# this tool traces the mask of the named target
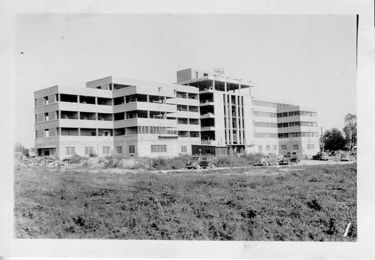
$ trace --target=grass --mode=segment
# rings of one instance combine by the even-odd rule
[[[357,237],[356,198],[356,164],[343,165],[303,166],[282,168],[215,170],[196,172],[151,173],[147,172],[118,174],[99,169],[97,173],[81,172],[61,172],[44,168],[37,168],[15,172],[15,230],[17,238],[90,238],[113,239],[241,240],[338,241],[355,241]],[[353,224],[347,237],[343,237],[348,222]]]

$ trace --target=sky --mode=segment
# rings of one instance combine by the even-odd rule
[[[253,90],[253,96],[288,102],[294,104],[316,108],[323,131],[334,127],[342,129],[344,124],[344,118],[347,113],[356,113],[356,17],[351,15],[195,15],[75,14],[18,14],[16,23],[15,95],[15,141],[29,147],[34,146],[34,91],[59,84],[76,87],[86,87],[84,82],[111,75],[167,83],[176,83],[176,71],[190,67],[211,70],[216,67],[224,68],[226,76],[252,81],[255,86]]]

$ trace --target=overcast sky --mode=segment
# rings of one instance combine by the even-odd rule
[[[215,67],[223,67],[227,76],[254,81],[254,97],[268,97],[306,106],[317,108],[320,124],[325,130],[333,127],[342,128],[345,114],[356,113],[356,70],[355,66],[356,32],[355,16],[286,16],[264,15],[130,15],[108,14],[99,15],[57,14],[50,15],[22,14],[17,17],[16,50],[16,70],[15,103],[16,121],[15,140],[29,147],[34,145],[34,110],[33,91],[58,84],[84,88],[84,82],[110,75],[167,83],[176,82],[176,70],[192,67],[210,70]]]

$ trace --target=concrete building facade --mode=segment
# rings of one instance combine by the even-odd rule
[[[55,86],[34,92],[35,106],[35,147],[40,155],[53,155],[63,158],[76,154],[90,156],[126,155],[131,156],[160,157],[158,156],[173,157],[182,154],[209,154],[221,155],[256,152],[271,153],[282,153],[293,150],[303,155],[315,154],[319,147],[316,112],[296,106],[253,99],[251,82],[225,77],[221,71],[213,73],[191,69],[177,71],[177,84],[158,83],[115,77],[108,77],[87,82],[85,88],[76,88],[61,86]]]
[[[317,118],[317,114],[313,108],[305,107],[282,103],[273,102],[262,100],[254,99],[252,110],[254,120],[253,122],[255,143],[257,144],[256,148],[257,152],[266,153],[284,154],[288,152],[296,152],[301,156],[305,156],[310,157],[315,154],[320,150],[319,141],[319,130]]]
[[[200,144],[199,106],[198,91],[193,87],[138,81],[122,78],[109,77],[87,82],[86,88],[72,88],[60,86],[56,86],[35,92],[35,114],[36,146],[39,155],[56,155],[62,158],[76,154],[89,156],[94,155],[103,156],[116,154],[121,155],[133,155],[153,157],[158,156],[176,156],[180,154],[191,154],[191,144]]]
[[[251,126],[252,121],[251,106],[252,101],[251,96],[252,83],[226,77],[220,72],[212,73],[205,71],[198,71],[190,68],[177,72],[177,83],[182,85],[193,86],[199,90],[200,111],[201,137],[202,142],[201,147],[196,147],[205,153],[209,151],[216,154],[226,154],[250,152],[254,149],[253,130]]]

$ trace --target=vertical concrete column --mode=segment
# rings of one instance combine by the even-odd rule
[[[233,95],[228,95],[229,97],[229,119],[230,123],[229,127],[230,141],[231,139],[230,144],[233,144],[233,127],[232,123],[233,119],[232,112],[232,100],[231,96]]]
[[[78,116],[78,120],[80,120],[80,111],[77,112]]]
[[[150,102],[150,98],[149,95],[146,95],[146,99],[148,103]]]
[[[81,136],[81,128],[78,128],[78,136]]]
[[[150,118],[150,111],[147,111],[147,118]]]
[[[212,81],[212,87],[214,91],[215,89],[215,80]]]
[[[98,120],[98,113],[95,113],[95,120]]]
[[[98,136],[98,128],[96,128],[96,136]]]
[[[98,105],[98,97],[95,97],[95,105]]]
[[[230,112],[228,108],[229,107],[228,105],[227,96],[228,98],[227,91],[227,81],[224,81],[224,87],[225,93],[223,94],[224,96],[224,105],[226,108],[227,113],[226,114],[224,119],[226,123],[226,129],[225,129],[227,138],[227,142],[229,145],[229,126],[230,128],[229,121],[229,114]]]
[[[245,128],[243,124],[243,115],[242,110],[243,104],[242,99],[241,97],[243,96],[239,96],[239,113],[240,117],[239,115],[240,125],[240,131],[241,135],[240,136],[240,143],[244,144],[244,128]]]
[[[58,110],[58,117],[60,121],[61,118],[61,110]]]
[[[237,132],[236,139],[237,143],[239,143],[240,125],[239,124],[239,114],[238,112],[239,104],[238,100],[239,96],[235,96],[235,109],[236,121],[237,129],[236,127]]]
[[[77,95],[77,103],[80,103],[80,97],[81,96]]]

